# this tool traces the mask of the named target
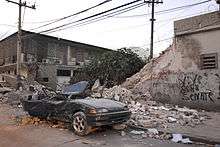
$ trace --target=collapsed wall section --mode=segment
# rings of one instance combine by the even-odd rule
[[[219,45],[220,31],[219,25],[220,19],[220,12],[215,12],[213,13],[207,14],[193,18],[181,20],[175,23],[175,35],[172,46],[161,53],[159,57],[154,59],[143,68],[140,72],[129,78],[126,81],[122,86],[130,90],[135,93],[143,94],[151,92],[152,99],[162,102],[176,104],[201,109],[220,111],[220,71],[219,67],[220,63],[220,43]]]

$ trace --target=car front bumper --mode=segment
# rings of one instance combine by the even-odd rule
[[[87,115],[87,119],[88,125],[93,126],[100,126],[116,124],[120,123],[125,122],[130,118],[131,112],[129,111],[116,111],[118,112],[113,112],[103,113],[91,115]]]

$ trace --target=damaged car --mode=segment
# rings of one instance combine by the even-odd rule
[[[62,121],[70,123],[73,129],[75,134],[82,136],[89,134],[93,128],[104,126],[110,126],[115,124],[119,124],[127,121],[130,117],[131,113],[126,105],[120,102],[114,101],[109,99],[88,97],[86,93],[89,84],[87,81],[83,81],[76,84],[71,85],[65,88],[61,94],[56,93],[49,90],[45,88],[41,93],[39,92],[34,95],[28,96],[28,98],[22,100],[24,110],[28,112],[31,116],[35,116],[50,119]]]

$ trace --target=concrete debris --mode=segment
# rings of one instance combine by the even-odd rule
[[[115,124],[117,125],[113,125],[113,129],[118,130],[123,130],[128,126],[125,124]]]
[[[132,130],[130,133],[136,135],[140,135],[146,133],[143,131]]]
[[[142,99],[147,100],[148,98],[147,96],[138,94],[135,94],[125,88],[124,88],[119,85],[120,86],[115,86],[109,89],[105,88],[102,87],[104,86],[100,86],[97,88],[96,86],[96,90],[97,89],[100,89],[95,91],[93,90],[93,94],[91,95],[94,97],[100,97],[98,96],[102,95],[102,97],[112,99],[118,101],[120,101],[124,103],[128,103],[130,101],[138,99],[140,100]],[[94,87],[93,89],[94,89],[95,89]]]
[[[17,120],[19,124],[20,125],[24,126],[25,125],[35,125],[35,126],[39,125],[43,125],[48,126],[52,128],[59,128],[66,129],[66,125],[62,122],[58,121],[50,121],[36,117],[35,117],[23,116],[25,117],[21,117],[20,120]]]
[[[186,139],[182,139],[181,142],[185,144],[192,144],[193,142],[189,140],[191,139],[187,138],[184,138]]]
[[[148,101],[146,101],[143,105],[138,102],[131,101],[128,105],[132,114],[131,118],[129,122],[132,125],[148,128],[154,128],[159,126],[162,128],[167,128],[168,124],[171,123],[175,123],[179,124],[183,126],[189,126],[194,127],[197,125],[201,124],[208,118],[205,113],[199,112],[198,111],[186,108],[180,108],[177,106],[168,105],[160,106],[162,104],[155,104],[154,102]]]
[[[190,144],[193,142],[189,140],[191,139],[187,138],[183,138],[182,134],[172,134],[173,138],[170,140],[176,143],[180,142],[186,144]]]
[[[177,122],[177,119],[172,117],[168,117],[168,122],[171,123]]]
[[[8,93],[14,89],[8,87],[4,87],[4,86],[0,84],[0,94],[4,94],[3,95],[7,93]]]
[[[197,125],[202,124],[205,120],[209,118],[204,111],[198,112],[197,110],[191,109],[185,107],[181,108],[180,107],[167,104],[158,103],[149,99],[149,97],[145,96],[145,100],[140,94],[135,94],[129,90],[120,86],[115,86],[109,89],[104,89],[103,93],[102,94],[103,97],[126,103],[132,113],[130,120],[128,122],[129,125],[144,128],[168,128],[169,124],[179,124],[182,126],[187,126],[194,127]],[[157,130],[152,129],[149,131],[155,131],[154,133],[150,132],[144,133],[149,137],[158,138],[158,137],[163,139],[166,138],[168,139],[170,136],[166,134],[159,135]],[[133,134],[138,134],[141,132],[135,132],[134,130]]]
[[[41,95],[45,95],[45,89],[46,87],[42,85],[35,81],[30,84],[26,83],[26,86],[24,83],[24,90],[20,91],[21,90],[16,90],[13,88],[9,87],[7,92],[3,94],[0,92],[1,93],[0,98],[0,102],[2,103],[6,103],[12,106],[15,106],[20,108],[22,107],[21,103],[21,99],[28,98],[28,96],[31,96],[32,98],[39,99],[40,94]],[[47,93],[48,95],[48,90]],[[9,90],[10,88],[10,92]],[[50,92],[49,94],[51,94]]]
[[[149,130],[148,128],[148,133],[156,135],[159,134],[158,130],[154,128],[150,128]]]
[[[121,131],[121,136],[125,136],[126,134],[126,132],[125,131]]]

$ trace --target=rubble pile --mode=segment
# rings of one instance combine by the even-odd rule
[[[197,110],[186,108],[187,107],[181,108],[179,107],[166,104],[167,105],[158,104],[154,101],[146,101],[144,105],[138,102],[132,101],[131,102],[128,106],[130,109],[132,113],[131,118],[129,122],[131,125],[138,126],[146,128],[154,128],[158,127],[163,128],[167,128],[168,124],[172,123],[174,124],[175,123],[179,124],[183,126],[188,126],[195,127],[195,126],[203,123],[203,121],[209,118],[205,113],[206,112],[198,112]]]
[[[146,94],[145,95],[136,93],[135,94],[129,90],[126,89],[119,85],[120,86],[115,86],[111,88],[107,89],[108,88],[104,88],[101,86],[97,88],[99,90],[95,91],[93,90],[92,98],[93,97],[102,97],[118,101],[128,104],[129,102],[134,100],[139,101],[143,100],[145,101],[150,99],[150,96]]]
[[[210,118],[204,113],[206,112],[198,112],[197,110],[191,109],[184,107],[185,108],[180,108],[180,107],[167,104],[163,104],[150,100],[150,96],[147,94],[148,95],[135,94],[131,91],[124,88],[119,85],[120,86],[115,86],[109,89],[105,88],[102,92],[102,97],[111,99],[122,102],[127,104],[129,108],[132,113],[131,118],[128,123],[133,126],[137,126],[147,128],[156,128],[158,127],[163,128],[167,128],[169,123],[170,124],[179,124],[182,126],[187,126],[196,127],[194,126],[204,123],[202,122],[208,118]]]
[[[1,94],[0,97],[0,102],[2,103],[6,103],[13,106],[18,106],[22,103],[21,102],[20,100],[28,96],[29,95],[36,96],[42,94],[44,94],[46,86],[42,85],[35,81],[34,80],[31,84],[26,82],[27,83],[23,82],[23,88],[24,89],[20,90],[11,89],[11,91],[6,93],[7,94]],[[47,90],[47,94],[52,95],[50,94],[55,94],[53,93],[52,92]]]
[[[13,90],[12,91],[5,94],[1,96],[0,101],[3,103],[7,103],[13,106],[18,106],[20,104],[20,100],[22,97],[23,93],[19,91]]]

